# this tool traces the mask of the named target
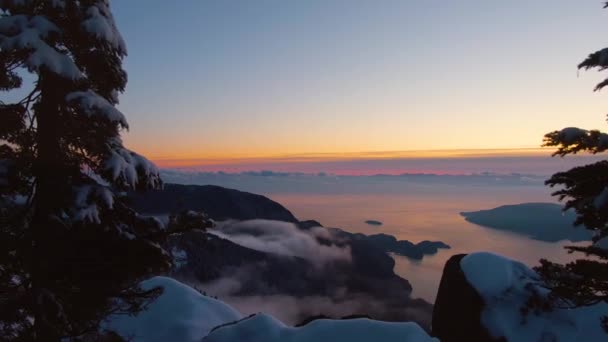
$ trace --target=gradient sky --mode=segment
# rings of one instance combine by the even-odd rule
[[[595,72],[577,73],[576,66],[587,54],[607,45],[608,12],[599,0],[461,0],[457,1],[355,0],[254,0],[112,1],[114,14],[130,51],[125,65],[130,80],[120,107],[128,117],[132,128],[125,138],[129,146],[155,160],[254,157],[315,153],[352,153],[364,151],[388,151],[538,147],[547,131],[574,125],[587,128],[604,128],[608,94],[591,91],[603,75]]]

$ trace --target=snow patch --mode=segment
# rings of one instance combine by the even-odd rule
[[[460,264],[467,280],[474,287],[484,300],[485,305],[482,315],[482,322],[492,336],[496,338],[505,337],[507,341],[515,342],[552,341],[556,342],[573,341],[604,341],[607,337],[606,332],[602,329],[600,318],[608,313],[608,304],[603,303],[592,306],[573,309],[557,309],[551,312],[531,313],[524,316],[520,310],[525,307],[526,302],[533,292],[546,296],[547,290],[540,286],[539,276],[532,270],[522,263],[491,253],[481,252],[468,255],[461,260]]]
[[[83,28],[89,33],[97,38],[105,41],[108,43],[122,55],[127,55],[126,45],[115,24],[108,5],[107,1],[101,1],[88,8],[87,13],[88,18],[82,23]]]
[[[518,288],[518,290],[532,280],[538,280],[535,273],[522,263],[516,262],[499,255],[485,252],[481,252],[468,255],[461,260],[461,266],[467,277],[467,279],[475,288],[480,293],[487,297],[500,297],[508,290],[512,288]],[[483,272],[478,271],[483,269]]]
[[[575,127],[569,127],[562,129],[559,134],[560,140],[565,144],[571,144],[580,139],[584,137],[588,134],[588,131],[586,130]]]
[[[214,327],[241,319],[241,314],[229,306],[217,300],[204,296],[195,290],[173,279],[159,276],[150,279],[142,283],[142,288],[149,289],[160,286],[164,288],[163,294],[155,301],[149,305],[147,310],[135,316],[119,315],[109,316],[103,327],[115,331],[124,337],[132,337],[134,342],[162,342],[166,341],[183,342],[199,341],[211,331]]]
[[[384,322],[367,319],[334,320],[324,319],[319,319],[301,327],[289,327],[270,316],[263,314],[259,314],[234,324],[227,325],[216,329],[203,339],[204,342],[232,342],[236,341],[259,342],[300,342],[321,341],[344,342],[366,342],[370,341],[397,342],[429,342],[438,340],[430,337],[418,324],[407,322]]]
[[[59,28],[43,16],[35,16],[30,19],[25,15],[13,15],[0,18],[0,34],[5,35],[11,35],[11,33],[15,34],[23,31],[27,29],[34,29],[40,35],[38,36],[44,38],[51,32],[59,32]]]

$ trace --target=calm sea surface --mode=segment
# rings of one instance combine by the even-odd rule
[[[568,242],[550,243],[533,240],[523,236],[479,226],[465,221],[459,212],[487,209],[506,204],[514,204],[528,202],[552,202],[548,189],[541,187],[514,187],[496,186],[467,188],[463,186],[430,186],[426,188],[417,188],[411,192],[384,194],[360,194],[270,193],[266,195],[284,205],[300,219],[315,219],[327,227],[337,227],[349,231],[367,234],[384,233],[391,234],[402,240],[409,240],[415,243],[424,240],[439,240],[451,245],[451,249],[441,250],[436,255],[424,257],[423,261],[415,261],[404,257],[394,256],[396,261],[395,272],[410,281],[413,287],[413,295],[434,302],[444,264],[451,255],[479,251],[490,251],[517,259],[531,266],[536,265],[541,257],[561,262],[572,259],[562,248]],[[372,226],[365,223],[366,220],[377,220],[384,223],[380,226]]]

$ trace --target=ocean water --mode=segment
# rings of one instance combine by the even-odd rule
[[[521,261],[531,266],[537,265],[540,258],[562,262],[570,260],[574,257],[566,253],[562,246],[572,244],[567,241],[552,243],[533,240],[525,236],[484,227],[467,222],[459,213],[463,211],[471,211],[494,208],[501,205],[531,202],[556,202],[550,195],[550,190],[541,186],[456,186],[428,184],[392,192],[322,193],[266,193],[268,197],[284,205],[300,219],[315,219],[327,227],[336,227],[349,231],[367,234],[384,233],[391,234],[402,240],[409,240],[415,243],[424,240],[439,240],[451,245],[451,249],[440,250],[436,255],[425,256],[423,260],[418,261],[399,256],[393,256],[396,262],[395,272],[410,281],[413,287],[413,296],[434,302],[445,262],[454,254],[487,251],[498,253]],[[378,220],[384,224],[378,226],[366,225],[365,220]]]

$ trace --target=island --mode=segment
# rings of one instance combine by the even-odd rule
[[[591,239],[591,232],[581,227],[575,227],[574,222],[576,218],[576,214],[571,210],[563,212],[561,205],[550,203],[521,203],[523,204],[507,205],[487,210],[460,213],[467,221],[485,227],[507,231],[528,236],[533,239],[548,242],[555,242],[563,240],[569,240],[573,242],[587,241]]]
[[[366,220],[365,223],[369,225],[377,226],[381,226],[383,223],[381,221],[373,220]]]
[[[432,255],[437,253],[439,249],[448,249],[452,247],[441,241],[428,241],[426,240],[415,244],[407,240],[397,240],[397,238],[391,235],[385,234],[377,234],[364,237],[367,241],[378,248],[388,253],[393,253],[401,256],[405,256],[414,259],[420,260],[426,255]]]

